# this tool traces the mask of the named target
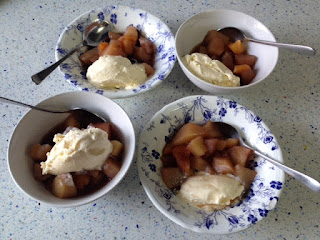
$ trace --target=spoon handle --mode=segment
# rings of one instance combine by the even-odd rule
[[[43,108],[38,107],[24,103],[10,99],[2,97],[0,97],[0,101],[3,102],[4,102],[20,106],[26,107],[37,110],[46,112],[51,113],[64,113],[68,111],[51,110],[50,110]]]
[[[289,175],[293,177],[297,180],[304,184],[306,186],[313,191],[316,192],[320,193],[320,183],[316,180],[306,175],[291,168],[286,166],[275,160],[265,155],[249,146],[245,144],[244,145],[249,148],[250,148],[255,151],[255,154],[265,159],[285,172]]]
[[[259,40],[250,38],[245,38],[249,41],[262,44],[273,46],[280,47],[294,51],[299,53],[308,55],[310,56],[315,55],[316,51],[312,48],[308,46],[291,44],[287,44],[275,42],[272,42],[263,40]]]
[[[84,46],[83,44],[79,46],[71,51],[63,57],[53,64],[41,71],[37,73],[32,76],[31,77],[32,81],[38,85],[39,84],[54,70],[63,62],[70,56],[78,50]]]

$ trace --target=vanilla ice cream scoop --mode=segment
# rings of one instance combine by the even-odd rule
[[[184,200],[192,205],[200,207],[207,205],[214,205],[227,206],[231,204],[231,201],[242,195],[244,187],[239,180],[232,176],[226,175],[213,175],[202,173],[189,177],[181,186],[178,196]]]
[[[108,134],[99,128],[89,127],[89,128],[80,130],[75,128],[66,133],[65,135],[61,134],[56,134],[53,140],[55,144],[51,151],[47,153],[47,160],[41,163],[42,174],[51,174],[56,175],[64,173],[75,172],[86,170],[101,170],[101,168],[108,156],[112,151],[113,147],[108,138]]]
[[[121,56],[117,56],[103,55],[89,67],[86,75],[89,82],[94,85],[100,88],[113,89],[129,89],[142,84],[146,81],[147,77],[144,66],[141,64],[132,64],[129,59]]]
[[[185,55],[182,60],[187,68],[195,75],[201,79],[212,84],[222,86],[231,87],[240,86],[240,78],[234,75],[232,71],[221,62],[220,61],[211,59],[208,55],[200,53],[193,53],[190,55]]]

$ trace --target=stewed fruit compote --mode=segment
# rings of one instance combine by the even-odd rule
[[[254,151],[239,145],[239,139],[235,138],[231,138],[223,135],[221,130],[216,123],[209,121],[203,125],[199,125],[191,122],[184,125],[181,128],[165,146],[162,151],[161,160],[163,165],[161,170],[162,178],[166,186],[170,189],[177,192],[182,199],[197,207],[210,211],[221,209],[236,203],[248,192],[257,172],[249,168],[249,163],[254,157]]]
[[[29,154],[33,161],[34,178],[38,181],[42,182],[45,187],[57,197],[62,198],[71,198],[89,194],[101,188],[117,175],[122,165],[122,155],[124,146],[120,140],[118,131],[112,123],[108,122],[103,122],[99,119],[87,115],[80,111],[75,111],[63,122],[59,124],[46,134],[40,143],[32,144]],[[91,137],[89,133],[96,132],[109,144],[109,150],[102,156],[105,158],[98,160],[102,163],[97,165],[92,163],[93,159],[87,159],[86,156],[101,156],[105,151],[105,146],[94,142],[97,136]],[[83,135],[76,139],[66,140],[67,135],[72,133],[76,136]],[[56,146],[62,142],[63,146]],[[96,143],[97,147],[91,147]],[[90,146],[86,146],[88,142]]]

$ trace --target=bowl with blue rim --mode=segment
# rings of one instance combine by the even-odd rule
[[[164,22],[155,16],[144,10],[136,8],[120,5],[114,5],[90,10],[79,16],[65,27],[58,40],[55,50],[55,58],[58,60],[77,46],[82,43],[82,35],[86,28],[93,22],[97,20],[101,20],[109,22],[112,26],[114,32],[124,33],[128,26],[134,26],[140,33],[154,44],[156,49],[154,65],[155,72],[152,76],[148,77],[145,83],[130,89],[103,89],[92,85],[87,79],[86,72],[80,62],[79,56],[87,49],[83,48],[76,54],[74,54],[63,63],[59,68],[66,81],[79,90],[93,92],[112,98],[123,98],[137,95],[153,89],[164,81],[171,71],[176,61],[174,37],[169,28]]]
[[[279,199],[285,180],[284,172],[257,155],[251,163],[251,167],[257,172],[257,174],[248,192],[241,200],[238,204],[224,208],[225,209],[210,212],[190,205],[180,199],[179,195],[175,191],[171,191],[165,184],[162,178],[161,171],[163,165],[161,159],[162,150],[171,137],[185,124],[191,122],[201,125],[208,121],[228,123],[241,130],[248,143],[255,148],[265,153],[278,161],[283,162],[281,149],[275,137],[260,117],[250,110],[235,101],[216,96],[197,95],[183,98],[169,104],[165,106],[154,115],[145,127],[140,136],[138,147],[138,166],[139,176],[146,193],[157,209],[172,221],[185,228],[199,233],[220,234],[225,234],[237,232],[245,229],[265,218],[272,209],[274,209]]]

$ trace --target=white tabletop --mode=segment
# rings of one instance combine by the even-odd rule
[[[125,179],[107,195],[92,203],[77,208],[50,208],[30,199],[17,188],[10,176],[7,166],[7,153],[10,136],[18,121],[29,109],[0,103],[0,239],[197,239],[320,239],[320,217],[319,194],[312,192],[287,175],[281,197],[275,209],[263,220],[246,230],[231,235],[213,236],[191,232],[173,223],[158,211],[149,200],[140,183],[135,159]],[[91,9],[112,5],[115,1],[97,0],[41,1],[1,0],[0,8],[0,96],[35,104],[49,97],[60,93],[77,90],[66,82],[62,74],[57,69],[41,84],[37,86],[31,80],[30,76],[52,63],[54,59],[54,48],[60,33],[66,25],[79,15]],[[320,150],[319,139],[320,123],[319,119],[320,83],[319,54],[309,57],[285,50],[280,50],[278,63],[274,71],[265,82],[249,90],[245,94],[223,96],[234,100],[247,107],[261,117],[275,135],[282,149],[285,163],[289,166],[320,180]],[[241,1],[171,0],[148,1],[144,0],[121,0],[119,4],[140,8],[150,12],[163,20],[175,34],[180,24],[192,15],[208,9],[221,8],[242,11],[258,19],[268,27],[279,42],[293,43],[307,45],[319,49],[320,30],[319,1],[309,0],[273,1],[245,0]],[[115,100],[128,114],[132,120],[138,140],[141,131],[152,116],[165,105],[182,97],[198,94],[209,94],[199,89],[188,80],[176,62],[174,69],[165,81],[154,90],[131,98]]]

